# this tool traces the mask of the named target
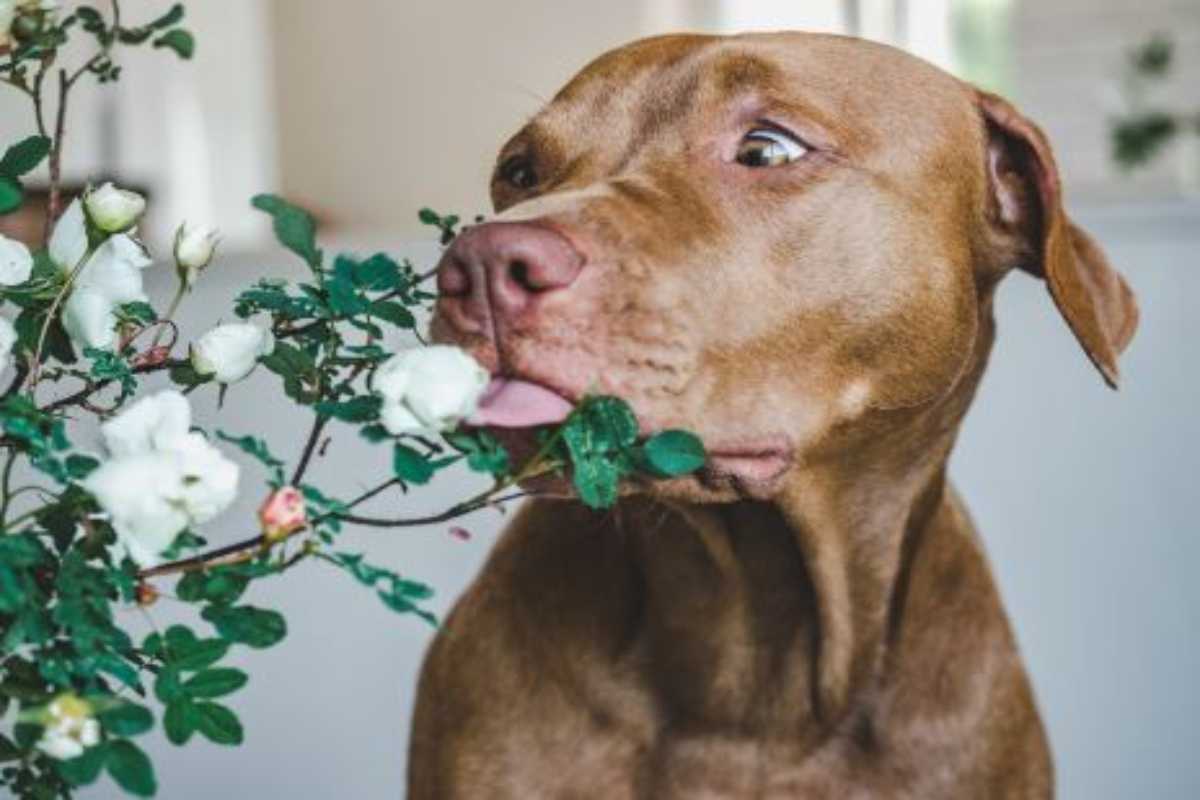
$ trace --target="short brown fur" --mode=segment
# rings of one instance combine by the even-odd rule
[[[1132,295],[1089,238],[1068,221],[1045,136],[1007,104],[893,49],[841,37],[777,34],[734,37],[659,37],[615,50],[586,68],[502,151],[500,162],[520,151],[535,164],[539,184],[523,190],[496,176],[492,192],[501,220],[530,220],[563,233],[587,259],[573,285],[545,294],[529,312],[472,333],[459,298],[442,297],[433,326],[434,338],[466,347],[491,370],[544,383],[571,397],[602,390],[629,398],[646,431],[678,426],[699,432],[713,457],[699,476],[638,486],[607,513],[593,513],[568,497],[534,500],[520,511],[436,638],[422,674],[409,761],[410,798],[1048,798],[1054,793],[1051,759],[1032,693],[977,535],[944,475],[955,436],[981,378],[994,337],[993,296],[998,279],[1016,266],[1044,279],[1070,328],[1109,382],[1137,321]],[[765,119],[791,130],[811,146],[802,160],[779,170],[748,170],[730,159],[739,137]]]

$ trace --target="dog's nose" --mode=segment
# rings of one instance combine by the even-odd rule
[[[519,222],[494,222],[473,226],[459,235],[444,255],[438,268],[437,283],[439,292],[443,297],[462,298],[465,315],[480,323],[490,313],[507,320],[527,309],[539,295],[571,285],[577,277],[585,259],[564,236],[539,224]]]

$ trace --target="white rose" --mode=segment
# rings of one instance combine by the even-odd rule
[[[392,434],[450,430],[473,413],[489,382],[489,373],[462,349],[445,344],[411,349],[394,355],[377,368],[372,381],[372,389],[383,398],[381,421]]]
[[[275,342],[273,334],[268,330],[249,323],[229,323],[216,326],[191,344],[190,357],[193,368],[201,375],[211,375],[219,382],[228,384],[242,380],[254,369],[260,357],[268,355],[274,350]]]
[[[82,260],[88,249],[88,240],[85,216],[81,200],[75,199],[55,223],[48,246],[50,258],[63,272],[69,274]]]
[[[132,228],[144,212],[146,204],[144,198],[135,192],[121,189],[108,182],[98,188],[87,192],[84,197],[84,205],[88,217],[98,229],[107,233],[120,233]]]
[[[230,506],[236,498],[239,473],[238,465],[227,458],[200,433],[194,432],[174,442],[169,452],[174,459],[183,481],[182,488],[178,495],[178,501],[187,513],[192,524],[208,522]]]
[[[48,706],[43,720],[44,728],[42,738],[35,744],[39,749],[54,758],[64,760],[79,757],[87,747],[95,746],[100,740],[100,725],[92,716],[93,710],[90,703],[70,693],[66,693],[59,696]]]
[[[204,269],[212,260],[218,241],[218,232],[215,228],[200,226],[191,227],[185,221],[177,229],[174,242],[174,256],[180,278],[186,285],[191,285],[200,271]]]
[[[209,521],[231,505],[236,496],[240,468],[209,443],[202,434],[190,431],[191,411],[186,399],[178,391],[168,390],[141,399],[100,428],[111,457],[81,483],[107,513],[123,550],[142,567],[155,565],[180,532],[189,526]]]
[[[12,349],[16,342],[18,337],[14,327],[6,318],[0,316],[0,372],[7,368],[10,360]]]
[[[117,344],[115,304],[102,291],[92,288],[82,287],[73,290],[64,305],[62,315],[62,324],[69,337],[79,349],[90,348],[105,350],[114,350]]]
[[[141,270],[153,263],[141,245],[128,235],[120,234],[105,240],[87,262],[76,277],[75,286],[99,289],[115,304],[149,300],[144,288]]]
[[[21,242],[0,235],[0,285],[11,286],[22,284],[28,280],[32,272],[33,260],[28,248]]]
[[[180,392],[168,390],[143,397],[127,407],[119,414],[100,426],[101,434],[108,452],[114,457],[122,457],[156,451],[168,451],[174,448],[176,443],[188,435],[191,423],[191,409],[187,400]]]
[[[171,453],[150,452],[107,460],[81,482],[81,486],[93,495],[106,513],[118,539],[118,545],[134,562],[143,567],[153,566],[160,561],[161,555],[190,523],[190,518],[179,500],[184,490],[183,477]]]
[[[117,346],[115,307],[124,303],[148,300],[141,271],[152,262],[140,244],[128,235],[119,234],[105,240],[78,273],[71,293],[63,308],[63,325],[73,342],[82,349],[87,347],[110,350]]]

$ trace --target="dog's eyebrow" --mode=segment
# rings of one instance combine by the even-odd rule
[[[712,66],[712,70],[717,86],[722,94],[726,96],[741,94],[748,90],[769,91],[778,87],[780,83],[780,70],[774,65],[758,57],[746,54],[737,53],[724,56]]]

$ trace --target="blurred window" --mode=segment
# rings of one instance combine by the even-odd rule
[[[721,0],[720,26],[728,31],[793,29],[851,34],[898,46],[989,89],[1003,91],[1008,87],[1010,42],[1009,25],[1011,0],[807,0]]]

